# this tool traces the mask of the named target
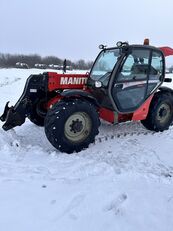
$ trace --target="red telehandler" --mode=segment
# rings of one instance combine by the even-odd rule
[[[94,142],[96,136],[99,132],[100,118],[113,124],[119,123],[132,120],[133,121],[139,120],[148,129],[158,132],[168,129],[173,120],[173,89],[161,86],[163,82],[171,82],[171,78],[165,78],[165,57],[169,55],[173,55],[173,49],[167,47],[157,48],[149,45],[147,39],[143,45],[130,45],[126,42],[118,42],[116,47],[107,48],[103,45],[100,46],[101,51],[97,57],[89,74],[59,74],[52,72],[48,72],[37,75],[31,75],[27,80],[23,93],[15,105],[10,107],[6,104],[3,114],[0,119],[5,122],[2,128],[6,131],[15,127],[22,125],[27,117],[35,124],[39,126],[44,126],[46,135],[51,144],[57,149],[63,152],[69,153],[78,152],[88,147],[90,143]]]

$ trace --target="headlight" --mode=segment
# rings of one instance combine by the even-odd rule
[[[99,81],[95,81],[95,87],[97,88],[101,88],[102,86],[102,82]]]

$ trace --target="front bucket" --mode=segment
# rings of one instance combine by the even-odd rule
[[[5,106],[4,113],[0,116],[0,120],[3,122],[6,120],[7,114],[10,108],[8,105],[9,103],[9,101],[8,101]]]
[[[5,122],[3,126],[2,127],[5,131],[9,130],[17,126],[18,126],[22,125],[25,121],[25,117],[20,115],[21,114],[16,111],[15,111],[13,106],[10,107],[8,106],[9,102],[7,102],[5,107],[4,112],[2,115],[1,117],[0,115],[0,120],[3,122]]]

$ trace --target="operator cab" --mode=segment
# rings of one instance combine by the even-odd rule
[[[118,42],[117,47],[109,48],[102,46],[102,49],[95,61],[91,70],[88,80],[88,86],[91,90],[93,95],[97,98],[101,106],[109,109],[114,110],[120,113],[129,113],[133,112],[140,107],[153,92],[161,85],[164,80],[165,66],[165,59],[163,54],[161,50],[155,47],[147,45],[130,45],[127,43]]]

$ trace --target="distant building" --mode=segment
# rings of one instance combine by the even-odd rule
[[[169,72],[172,73],[173,73],[173,67],[172,65],[169,69]]]
[[[166,74],[171,73],[169,68],[166,68],[165,71],[165,73],[168,73]]]
[[[66,70],[73,70],[72,66],[66,66]],[[60,68],[60,70],[63,70],[63,65],[61,65]]]
[[[45,64],[35,64],[34,67],[40,69],[46,69],[47,67],[47,65]]]
[[[66,70],[73,70],[72,66],[66,66]]]
[[[60,65],[53,65],[53,69],[61,70],[59,69],[61,69]]]
[[[53,69],[54,69],[54,64],[50,64],[49,63],[48,68]]]
[[[16,66],[16,68],[29,69],[29,68],[28,64],[19,62],[17,62],[15,66]]]
[[[56,64],[50,64],[47,66],[51,69],[61,70],[61,66]]]

